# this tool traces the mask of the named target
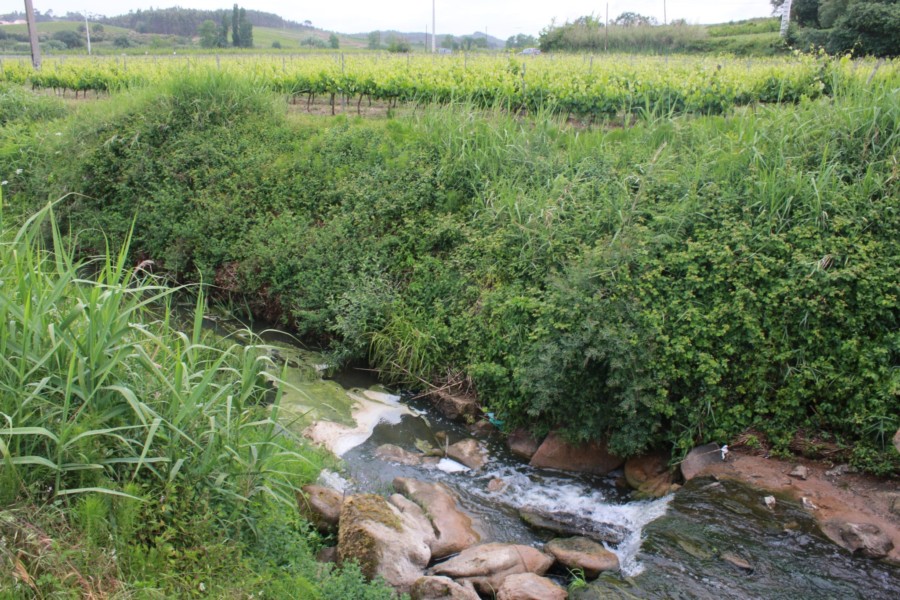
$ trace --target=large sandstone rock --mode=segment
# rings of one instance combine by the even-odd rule
[[[655,453],[629,458],[625,463],[624,472],[626,480],[633,489],[637,490],[640,495],[650,497],[660,497],[664,496],[672,491],[672,486],[675,482],[673,475],[668,465],[668,456],[664,453]]]
[[[471,585],[463,585],[458,583],[447,577],[426,576],[421,578],[416,581],[410,593],[411,600],[479,600],[479,596]]]
[[[592,442],[587,444],[575,445],[566,442],[559,434],[551,433],[542,443],[530,461],[531,466],[541,468],[547,468],[588,473],[600,475],[605,475],[623,464],[624,460],[610,453],[605,442]]]
[[[900,452],[900,430],[899,428],[893,439],[893,441],[894,445],[898,452]]]
[[[470,438],[451,445],[447,447],[447,456],[468,467],[473,470],[477,470],[483,467],[487,462],[487,451],[481,443],[474,439]]]
[[[701,474],[707,466],[722,462],[722,455],[719,445],[715,443],[711,443],[703,446],[697,447],[690,451],[681,464],[681,471],[686,482]]]
[[[379,459],[388,462],[411,466],[416,466],[421,465],[424,457],[423,455],[410,452],[392,444],[384,444],[375,449],[374,455]]]
[[[544,551],[555,557],[558,562],[569,569],[582,569],[586,578],[593,579],[599,576],[601,572],[618,570],[620,566],[618,557],[598,543],[583,537],[575,537],[571,538],[557,538],[546,544]]]
[[[571,513],[542,511],[531,508],[524,508],[519,511],[520,517],[532,527],[548,531],[565,536],[580,536],[603,542],[618,544],[622,542],[629,531],[625,527],[615,524],[598,522]]]
[[[322,533],[326,535],[338,527],[343,501],[343,495],[339,492],[330,488],[317,485],[307,485],[302,488],[303,494],[298,496],[298,500],[300,513]]]
[[[554,560],[542,552],[528,546],[496,543],[489,543],[468,548],[455,557],[432,568],[431,574],[451,577],[461,583],[470,582],[482,595],[494,594],[502,585],[504,580],[511,575],[526,573],[545,574]]]
[[[859,552],[864,555],[873,558],[882,558],[888,555],[894,547],[892,540],[876,525],[868,523],[852,523],[833,520],[826,523],[824,528],[826,533],[833,539],[852,552]]]
[[[512,431],[507,438],[507,443],[512,453],[527,460],[531,460],[534,455],[538,450],[541,444],[541,440],[534,438],[525,428],[519,428]]]
[[[471,518],[459,509],[456,498],[450,488],[441,483],[429,483],[407,478],[398,478],[393,480],[393,486],[396,491],[407,496],[421,506],[434,527],[436,539],[431,548],[433,558],[440,558],[458,553],[480,541],[480,537],[473,528]]]
[[[338,541],[338,556],[340,561],[357,560],[364,575],[370,579],[380,575],[392,586],[403,592],[408,592],[420,577],[431,558],[431,545],[436,541],[431,525],[419,506],[398,494],[392,495],[389,501],[378,495],[366,494],[349,497],[344,501],[341,512],[341,523]]]
[[[567,600],[568,592],[549,579],[530,573],[513,575],[506,578],[497,593],[496,600]]]

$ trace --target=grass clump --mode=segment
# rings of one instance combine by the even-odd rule
[[[106,596],[139,597],[246,596],[268,587],[277,590],[284,579],[305,580],[312,597],[320,597],[322,574],[311,557],[320,540],[297,515],[296,496],[299,486],[316,478],[324,458],[278,426],[278,396],[271,404],[271,364],[261,346],[239,344],[214,338],[201,328],[204,303],[202,294],[188,322],[175,315],[173,290],[128,261],[128,248],[79,261],[61,235],[51,207],[41,209],[16,230],[4,219],[0,195],[0,506],[0,588],[17,597],[57,597]],[[259,545],[276,530],[292,538],[297,563],[287,576],[277,554]],[[344,580],[341,570],[328,576]]]

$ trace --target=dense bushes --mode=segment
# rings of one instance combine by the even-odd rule
[[[799,430],[856,448],[856,462],[879,472],[896,470],[900,458],[886,440],[898,424],[898,222],[895,166],[900,112],[892,78],[865,88],[859,79],[829,78],[834,98],[786,107],[752,107],[725,118],[660,119],[648,112],[634,128],[573,132],[548,119],[516,120],[500,113],[479,115],[460,107],[389,121],[289,119],[266,95],[236,81],[181,83],[183,102],[173,93],[116,99],[80,119],[46,150],[48,161],[17,189],[56,194],[78,192],[65,206],[82,248],[100,248],[102,230],[119,239],[135,220],[135,254],[158,261],[184,279],[216,282],[222,292],[329,345],[342,360],[369,360],[393,379],[415,383],[462,371],[473,378],[483,402],[506,422],[545,430],[560,425],[576,439],[608,435],[615,450],[628,454],[661,444],[685,448],[702,440],[728,440],[752,427],[784,449]],[[55,151],[79,158],[64,166],[52,160]]]

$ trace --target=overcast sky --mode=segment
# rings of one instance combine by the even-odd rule
[[[606,3],[581,0],[436,0],[437,33],[466,34],[487,29],[488,33],[502,39],[520,33],[536,35],[554,19],[559,23],[592,13],[605,19]],[[432,0],[351,0],[304,2],[288,2],[273,0],[238,2],[247,8],[276,13],[295,22],[309,20],[318,28],[346,33],[366,32],[377,29],[393,29],[403,31],[423,31],[427,25],[430,32]],[[668,20],[683,18],[692,23],[714,23],[771,15],[770,0],[637,0],[639,1],[609,1],[610,20],[626,10],[652,16],[662,22],[665,3]],[[152,6],[161,7],[176,5],[195,8],[216,9],[229,7],[234,3],[228,0],[184,0],[154,4],[151,0],[34,0],[36,9],[45,12],[51,9],[57,14],[82,11],[110,16]],[[24,2],[20,0],[1,0],[0,11],[23,10]]]

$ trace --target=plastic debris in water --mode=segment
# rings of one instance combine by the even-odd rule
[[[723,462],[727,460],[727,456],[729,453],[729,449],[727,444],[722,446],[720,450]]]

